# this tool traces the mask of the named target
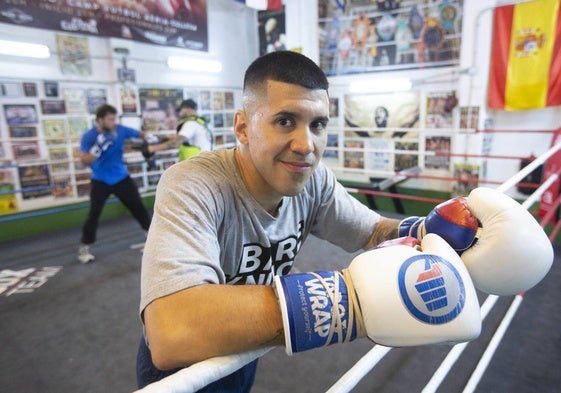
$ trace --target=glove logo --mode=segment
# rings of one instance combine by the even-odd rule
[[[426,323],[437,325],[449,322],[456,318],[464,307],[465,299],[465,289],[463,281],[455,267],[448,261],[438,256],[423,254],[407,259],[402,265],[399,271],[398,278],[399,290],[405,305],[410,313],[419,320]]]

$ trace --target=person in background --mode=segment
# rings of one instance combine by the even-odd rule
[[[177,128],[178,138],[180,142],[179,151],[179,160],[182,161],[197,155],[202,151],[207,151],[212,150],[213,144],[213,138],[212,133],[205,119],[199,116],[197,112],[197,103],[191,99],[183,100],[178,109],[178,114],[180,118],[177,124]]]
[[[80,158],[84,165],[89,165],[91,169],[90,205],[87,218],[82,228],[82,236],[77,258],[80,263],[91,263],[95,258],[90,250],[90,246],[95,243],[98,224],[105,202],[111,194],[115,194],[131,213],[145,231],[150,227],[151,215],[143,204],[135,182],[130,177],[126,166],[123,161],[124,145],[125,140],[131,138],[145,138],[144,133],[117,123],[117,110],[113,106],[105,104],[99,107],[96,112],[96,125],[83,134],[80,143]],[[169,144],[174,142],[173,138],[164,144],[150,146],[151,150],[155,151],[163,149]]]

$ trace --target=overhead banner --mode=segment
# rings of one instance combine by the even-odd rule
[[[154,44],[178,47],[194,50],[208,51],[207,10],[207,0],[171,0],[140,2],[113,0],[70,1],[60,0],[0,0],[0,22],[38,28],[107,37],[116,37]]]
[[[494,13],[493,35],[490,66],[488,104],[490,108],[509,110],[526,110],[561,105],[561,57],[559,53],[561,49],[561,11],[560,0],[539,0],[527,3],[498,7]]]

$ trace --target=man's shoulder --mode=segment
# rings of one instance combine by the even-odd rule
[[[177,163],[164,172],[177,181],[194,181],[211,184],[230,182],[236,173],[235,168],[233,163],[234,159],[232,150],[218,149],[220,150],[208,151],[203,152],[198,155]]]

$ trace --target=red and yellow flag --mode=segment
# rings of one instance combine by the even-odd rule
[[[536,0],[531,2],[495,8],[494,14],[493,39],[491,50],[488,102],[490,108],[510,110],[525,110],[561,105],[561,0]]]

